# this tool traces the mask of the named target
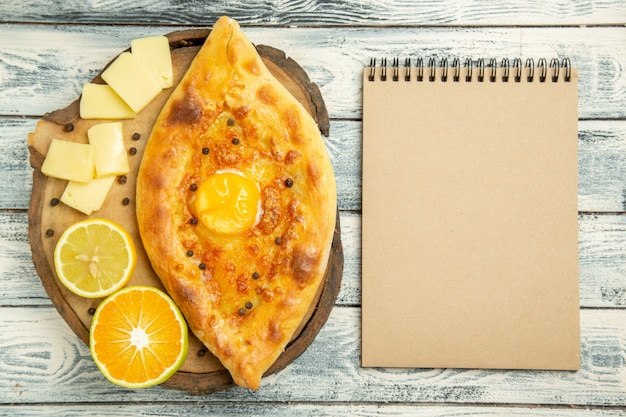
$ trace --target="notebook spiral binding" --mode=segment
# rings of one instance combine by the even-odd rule
[[[448,81],[450,69],[453,71],[451,77],[452,81],[457,82],[461,81],[461,62],[459,58],[454,58],[450,66],[447,58],[441,58],[439,65],[434,57],[429,58],[426,66],[424,66],[424,58],[418,57],[415,65],[416,80],[420,82],[426,80],[432,82],[436,80],[437,68],[441,68],[440,79],[443,83]],[[537,69],[539,81],[544,83],[549,77],[552,82],[558,82],[561,68],[565,71],[563,80],[568,83],[571,79],[571,63],[569,58],[565,58],[561,61],[553,57],[548,65],[546,58],[540,58],[537,63]],[[533,82],[535,75],[535,60],[529,57],[523,67],[521,58],[514,58],[511,64],[508,58],[503,58],[499,66],[503,69],[501,81],[508,82],[511,78],[516,82],[522,82],[523,68],[527,68],[526,81]],[[485,64],[485,59],[481,58],[474,62],[471,58],[466,58],[463,66],[464,72],[464,81],[472,82],[474,69],[477,70],[477,82],[484,82],[486,74],[490,82],[496,82],[498,64],[496,58],[491,58],[488,64]],[[396,57],[388,68],[387,58],[382,58],[379,66],[380,70],[380,81],[387,81],[389,68],[391,71],[391,81],[400,81],[400,59]],[[406,57],[404,64],[404,81],[411,81],[412,67],[411,58]],[[368,78],[370,82],[375,81],[377,64],[376,58],[370,58],[370,70]],[[550,70],[551,76],[547,77]]]

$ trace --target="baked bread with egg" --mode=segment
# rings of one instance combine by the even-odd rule
[[[330,158],[316,123],[297,100],[271,75],[252,44],[232,18],[219,19],[182,80],[172,93],[157,119],[145,149],[137,179],[136,212],[142,242],[154,270],[184,315],[192,331],[227,368],[236,384],[258,390],[262,375],[277,359],[307,315],[322,285],[332,243],[336,214],[336,186]]]

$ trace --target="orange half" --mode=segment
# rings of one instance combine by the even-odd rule
[[[93,359],[104,376],[112,383],[129,388],[143,388],[153,386],[164,382],[178,370],[185,360],[188,349],[188,333],[186,323],[178,308],[166,293],[152,287],[138,286],[130,286],[116,292],[103,301],[98,307],[93,317],[90,332],[90,349]]]

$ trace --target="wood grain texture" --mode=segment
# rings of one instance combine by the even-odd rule
[[[626,210],[626,157],[626,121],[603,120],[579,121],[579,210],[585,212],[616,212]],[[12,117],[0,118],[0,171],[5,178],[0,184],[0,209],[27,209],[32,187],[32,171],[29,165],[26,137],[35,127],[36,119],[24,119]],[[361,121],[335,120],[331,122],[330,135],[325,140],[330,153],[337,180],[338,202],[341,210],[359,211],[361,207]]]
[[[626,80],[626,3],[621,0],[535,0],[492,2],[453,0],[402,1],[244,0],[206,2],[189,0],[25,1],[0,3],[0,175],[0,335],[0,416],[158,415],[279,416],[353,415],[358,416],[614,416],[626,414],[626,279]],[[68,328],[49,301],[33,268],[27,237],[27,212],[32,179],[24,139],[42,113],[63,107],[76,98],[82,85],[134,38],[193,27],[208,27],[223,13],[238,19],[253,42],[280,48],[304,67],[313,82],[319,85],[331,117],[331,135],[327,141],[338,177],[345,264],[343,284],[332,316],[315,341],[299,359],[270,380],[261,392],[254,394],[236,388],[200,398],[161,388],[129,392],[105,382],[95,367],[86,347]],[[371,57],[418,56],[546,57],[569,56],[581,72],[579,91],[579,234],[583,370],[576,373],[552,372],[422,369],[413,370],[367,369],[359,368],[360,297],[361,69]]]
[[[364,417],[368,416],[389,417],[407,416],[420,417],[516,417],[520,416],[553,417],[606,417],[623,416],[623,410],[608,408],[595,409],[551,406],[543,407],[539,405],[518,407],[491,405],[487,407],[476,406],[415,404],[406,405],[392,404],[335,404],[321,401],[317,403],[305,404],[285,404],[281,403],[269,404],[236,404],[212,403],[192,404],[186,403],[144,404],[140,405],[130,404],[89,405],[88,410],[95,415],[103,417],[159,416],[164,417],[194,416],[229,417],[312,417],[337,416]],[[60,405],[52,404],[45,407],[45,415],[49,417],[85,417],[85,405]],[[8,416],[41,417],[43,408],[35,406],[8,406],[0,410],[0,416]]]
[[[255,392],[238,387],[201,397],[159,387],[142,390],[129,390],[111,385],[99,372],[90,357],[88,348],[73,334],[53,308],[37,308],[0,308],[0,404],[81,403],[95,404],[112,401],[129,402],[174,401],[182,403],[218,403],[321,402],[328,403],[393,402],[424,404],[430,403],[517,404],[529,406],[536,404],[591,406],[619,406],[626,403],[626,393],[623,388],[626,369],[622,353],[626,342],[626,310],[582,310],[581,315],[582,367],[579,372],[534,371],[494,371],[488,370],[360,368],[360,308],[340,307],[334,309],[328,321],[316,339],[302,355],[283,370],[265,379],[261,390]]]
[[[579,215],[580,303],[583,308],[626,308],[626,231],[626,215],[605,214],[601,215]],[[27,213],[0,213],[0,284],[1,306],[51,306],[50,301],[43,288],[33,265],[28,238]],[[340,217],[344,255],[344,272],[340,291],[337,298],[337,306],[358,306],[361,302],[361,215],[353,212],[342,212]]]
[[[245,32],[254,43],[270,45],[283,51],[298,62],[320,88],[332,118],[357,119],[361,118],[361,70],[371,57],[410,56],[464,57],[532,58],[570,57],[573,65],[579,68],[579,117],[583,119],[596,118],[626,118],[626,27],[550,28],[400,28],[282,28],[250,27]],[[26,115],[39,116],[49,111],[64,107],[78,96],[84,83],[92,79],[104,64],[129,45],[130,40],[137,37],[170,32],[176,28],[165,27],[41,26],[0,24],[0,78],[3,87],[0,91],[0,115]]]
[[[244,24],[317,26],[318,25],[515,25],[532,23],[536,25],[564,25],[622,23],[626,18],[626,6],[618,0],[590,1],[567,0],[555,2],[532,0],[522,2],[510,0],[487,4],[457,0],[429,0],[418,4],[401,1],[351,0],[340,2],[317,0],[277,1],[264,0],[244,1],[214,1],[208,2],[186,1],[163,2],[158,0],[90,2],[72,0],[61,3],[51,2],[46,7],[36,0],[28,0],[19,2],[6,2],[0,6],[0,21],[10,22],[17,20],[28,22],[41,22],[150,24],[155,21],[172,24],[206,25],[224,14],[237,18]]]

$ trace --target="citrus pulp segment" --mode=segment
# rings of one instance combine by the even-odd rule
[[[128,232],[121,226],[109,220],[100,218],[90,218],[70,225],[63,233],[56,244],[54,252],[54,263],[56,272],[59,279],[69,290],[78,295],[89,298],[95,298],[106,297],[127,284],[130,280],[135,267],[137,258],[134,243]]]
[[[91,354],[99,369],[108,380],[115,384],[129,388],[146,388],[164,382],[178,370],[185,360],[188,349],[188,334],[186,322],[176,305],[165,293],[153,287],[139,286],[129,286],[106,298],[97,308],[93,318],[90,330],[90,348]]]

